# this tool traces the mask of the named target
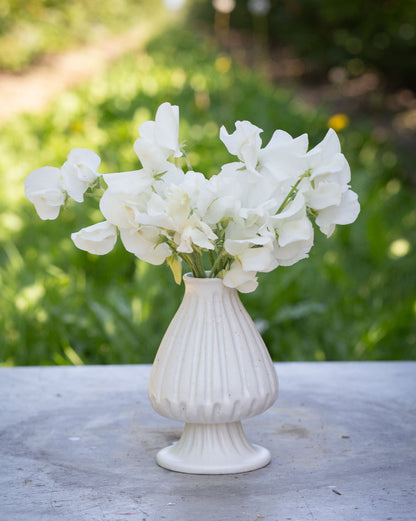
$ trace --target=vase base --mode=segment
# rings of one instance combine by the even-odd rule
[[[157,455],[156,460],[160,466],[173,471],[196,474],[225,474],[245,472],[254,470],[264,467],[270,462],[271,456],[268,450],[258,445],[250,444],[245,436],[240,422],[222,424],[186,424],[182,436],[178,442],[161,450]]]

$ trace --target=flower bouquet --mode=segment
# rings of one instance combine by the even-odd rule
[[[289,266],[306,257],[313,244],[314,234],[313,221],[328,238],[338,224],[349,224],[355,220],[359,212],[357,196],[350,188],[350,167],[341,151],[336,132],[329,130],[322,142],[308,152],[308,136],[304,134],[296,138],[281,130],[276,130],[268,144],[263,149],[260,135],[262,130],[248,121],[237,121],[235,131],[230,135],[223,126],[220,131],[220,138],[232,155],[239,160],[223,165],[217,174],[208,179],[201,173],[193,171],[179,140],[179,108],[164,102],[158,109],[154,120],[141,124],[134,149],[142,165],[141,169],[130,172],[99,174],[100,157],[92,151],[78,148],[71,151],[61,169],[48,166],[33,171],[25,180],[25,193],[42,219],[55,219],[69,198],[82,203],[86,191],[91,190],[101,195],[99,206],[105,220],[72,234],[72,239],[78,248],[100,255],[109,253],[115,245],[118,232],[125,248],[142,260],[157,265],[166,261],[172,269],[176,281],[180,283],[182,262],[187,265],[195,277],[221,278],[225,286],[249,293],[257,287],[257,272],[271,272],[280,265]],[[185,164],[185,170],[180,164],[181,158]]]
[[[236,160],[223,165],[217,174],[208,178],[192,169],[184,148],[179,142],[179,107],[164,102],[158,109],[154,120],[142,124],[133,147],[143,167],[135,171],[99,174],[100,157],[92,151],[80,148],[72,150],[61,168],[46,166],[31,172],[24,182],[26,195],[42,219],[55,219],[69,199],[82,203],[86,191],[97,195],[104,220],[72,234],[72,240],[78,248],[99,255],[108,254],[116,244],[118,233],[125,248],[140,259],[155,265],[168,263],[178,284],[182,279],[182,266],[187,265],[191,273],[185,276],[185,297],[160,345],[149,381],[149,395],[152,405],[160,414],[184,421],[186,425],[181,441],[159,452],[157,460],[163,467],[186,472],[221,473],[251,470],[267,464],[270,459],[269,451],[246,441],[239,420],[261,413],[274,403],[278,389],[276,373],[264,343],[238,297],[237,291],[245,293],[256,290],[258,273],[271,271],[280,266],[289,266],[307,257],[314,241],[314,223],[328,238],[337,226],[351,223],[357,218],[360,208],[357,196],[350,188],[350,169],[335,132],[331,129],[319,144],[308,151],[308,138],[306,134],[293,138],[284,130],[276,130],[267,145],[262,148],[261,129],[247,121],[237,121],[231,134],[221,126],[220,139]]]

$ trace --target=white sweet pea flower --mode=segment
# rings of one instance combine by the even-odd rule
[[[343,225],[353,223],[356,219],[360,211],[360,206],[357,194],[351,190],[344,192],[338,205],[330,206],[325,208],[319,212],[315,222],[323,233],[328,237],[330,237],[334,231],[337,224]]]
[[[123,228],[134,227],[134,206],[138,203],[124,193],[114,191],[109,189],[104,192],[99,204],[101,213],[109,222],[118,227]]]
[[[67,160],[63,165],[61,169],[62,175],[63,188],[71,198],[78,202],[82,202],[84,193],[96,180],[98,176],[97,170],[101,161],[100,157],[95,153],[87,149],[79,148],[75,148],[69,154]]]
[[[234,257],[238,257],[244,253],[248,249],[254,247],[264,246],[272,243],[270,237],[265,237],[257,235],[253,233],[253,236],[245,239],[226,239],[224,243],[224,248],[227,253]]]
[[[62,182],[61,173],[59,169],[54,167],[46,166],[32,171],[27,177],[24,182],[24,189],[26,198],[34,204],[36,211],[41,219],[46,220],[52,220],[58,217],[61,205],[65,202],[66,195],[63,189]]]
[[[314,232],[312,224],[308,218],[306,212],[305,199],[301,193],[298,193],[295,199],[280,213],[270,218],[269,222],[276,234],[276,240],[273,255],[279,265],[288,266],[293,264],[304,258],[307,258],[310,250],[313,245],[314,236]]]
[[[179,185],[181,189],[187,192],[192,201],[198,202],[197,201],[199,197],[200,193],[204,191],[208,185],[208,180],[202,173],[193,171],[189,171],[185,173],[182,183]]]
[[[147,205],[147,209],[143,211],[138,211],[137,209],[133,209],[133,216],[135,228],[139,225],[139,227],[144,226],[150,226],[158,228],[168,235],[173,230],[176,228],[174,220],[162,209],[157,207],[159,206],[154,203],[154,199],[158,196],[154,195]]]
[[[154,265],[161,265],[166,259],[172,255],[172,251],[166,243],[159,243],[160,239],[160,232],[156,228],[149,226],[144,226],[137,229],[130,228],[126,229],[120,229],[120,236],[123,244],[127,251],[132,253],[139,258],[144,261]]]
[[[201,173],[189,171],[184,176],[180,185],[172,184],[168,185],[160,198],[153,197],[151,201],[154,209],[164,212],[171,222],[170,226],[164,227],[171,232],[174,232],[173,239],[178,246],[177,251],[184,253],[192,253],[193,249],[192,245],[205,249],[214,249],[213,242],[217,237],[208,224],[201,219],[198,209],[198,203],[200,196],[209,182]]]
[[[96,255],[104,255],[108,253],[113,249],[117,239],[117,231],[116,227],[107,221],[104,221],[82,229],[75,233],[71,234],[71,238],[76,246],[80,249]]]
[[[236,219],[241,209],[239,201],[234,197],[230,195],[225,195],[221,197],[213,198],[209,197],[210,194],[206,193],[209,199],[209,203],[206,207],[206,211],[202,213],[204,219],[213,229],[220,223],[232,219]]]
[[[174,221],[167,211],[167,203],[158,193],[152,193],[146,204],[139,211],[139,207],[133,208],[133,223],[137,229],[136,225],[143,226],[152,226],[165,230],[163,231],[173,230],[175,227]]]
[[[339,183],[329,182],[324,180],[317,184],[315,188],[310,188],[307,194],[308,207],[314,210],[321,210],[328,207],[340,204],[343,194],[346,191],[344,186],[337,184]]]
[[[204,184],[203,189],[199,192],[197,204],[198,212],[205,222],[214,228],[222,221],[233,220],[237,218],[241,209],[244,183],[239,183],[240,172],[233,168],[228,169],[226,164],[218,175],[214,175]],[[242,163],[234,163],[240,167]]]
[[[314,232],[312,224],[304,212],[297,215],[287,220],[283,219],[274,225],[277,237],[277,241],[274,248],[273,255],[279,265],[286,266],[290,266],[303,259],[308,257],[308,254],[313,245],[314,239]]]
[[[167,161],[167,167],[162,174],[153,179],[152,185],[152,189],[157,193],[163,197],[165,197],[165,195],[170,186],[175,185],[180,186],[184,181],[186,176],[189,172],[185,174],[182,169]]]
[[[164,102],[158,109],[154,120],[142,124],[134,148],[142,164],[142,170],[102,175],[107,187],[100,201],[100,209],[106,221],[83,229],[71,236],[77,247],[96,254],[105,254],[114,247],[118,231],[125,249],[143,260],[157,266],[166,260],[172,270],[176,281],[180,281],[181,262],[188,264],[194,276],[204,276],[200,250],[208,250],[211,267],[210,276],[223,278],[225,285],[243,292],[253,291],[257,286],[257,273],[271,271],[280,265],[288,266],[308,256],[314,241],[314,229],[309,216],[313,216],[319,229],[329,237],[337,224],[348,224],[355,220],[360,210],[357,196],[350,188],[351,173],[335,132],[331,128],[320,143],[308,152],[308,138],[306,134],[294,138],[284,130],[276,130],[267,145],[262,149],[261,129],[247,121],[237,121],[231,135],[222,125],[219,135],[229,152],[239,159],[221,167],[219,173],[208,179],[200,172],[184,171],[172,160],[182,156],[179,144],[179,107]],[[85,191],[96,184],[100,159],[94,152],[79,148],[71,151],[61,170],[49,166],[34,171],[25,179],[25,193],[42,219],[54,219],[68,196],[81,203]],[[250,5],[267,8],[269,1],[255,2],[250,0]]]
[[[244,222],[244,227],[249,228],[255,223],[259,228],[266,220],[266,216],[276,211],[278,207],[277,202],[273,197],[269,198],[269,194],[272,194],[274,188],[266,178],[249,176],[246,171],[241,170],[242,163],[229,163],[222,167],[220,173],[211,177],[208,184],[201,193],[199,209],[203,219],[215,228],[216,224],[231,221],[240,224]],[[233,236],[232,238],[242,238]]]
[[[153,178],[148,172],[142,169],[137,171],[109,174],[102,175],[108,187],[101,198],[100,203],[100,210],[104,217],[111,223],[120,228],[125,228],[132,227],[137,228],[135,220],[136,212],[145,212],[147,202],[153,193],[151,189],[151,185]]]
[[[256,173],[256,167],[258,162],[258,158],[261,146],[261,142],[260,133],[264,131],[247,121],[237,121],[235,124],[236,129],[232,134],[228,134],[224,126],[221,127],[220,132],[220,138],[230,153],[237,156],[245,165],[248,171],[252,173]]]
[[[188,193],[183,190],[179,187],[171,187],[167,202],[168,213],[173,220],[175,233],[173,239],[178,246],[177,251],[184,253],[192,253],[193,249],[192,244],[205,249],[215,249],[211,241],[215,240],[217,237],[208,225],[201,220],[192,210],[191,199]]]
[[[306,133],[294,139],[290,134],[282,130],[276,130],[268,144],[259,152],[259,164],[258,171],[264,175],[273,177],[277,183],[281,183],[285,181],[293,182],[296,178],[307,170],[307,163],[306,156],[308,145],[308,137]],[[281,187],[285,190],[291,185],[286,184]]]
[[[177,158],[182,156],[179,145],[179,106],[173,106],[167,102],[160,105],[156,113],[155,120],[155,135],[157,143],[166,148]]]
[[[319,210],[329,206],[338,205],[340,201],[342,193],[348,190],[351,177],[350,167],[344,155],[342,154],[338,137],[333,129],[330,129],[322,141],[315,147],[306,154],[306,169],[310,172],[309,185],[304,184],[303,189],[309,207],[315,210]]]
[[[308,239],[304,240],[293,241],[285,246],[280,247],[276,247],[273,254],[279,266],[290,266],[294,264],[303,259],[308,258],[309,252],[313,245],[313,227],[309,221],[310,227],[310,235]]]
[[[279,205],[276,199],[264,199],[268,196],[263,193],[263,201],[255,207],[243,208],[240,210],[239,215],[244,221],[246,227],[258,226],[260,228],[267,222],[270,215],[274,215],[278,209]]]
[[[239,261],[242,269],[246,272],[269,272],[278,266],[273,256],[273,235],[263,226],[252,225],[250,228],[243,223],[239,225],[231,223],[226,230],[226,239],[224,243],[224,250],[231,256]]]
[[[269,246],[265,246],[261,247],[253,247],[244,251],[243,253],[239,255],[238,259],[240,262],[244,271],[249,272],[269,272],[275,269],[278,265],[277,261],[273,254],[273,249]]]
[[[298,243],[302,241],[308,241],[313,240],[313,228],[312,224],[305,214],[294,219],[283,221],[274,228],[278,234],[278,244],[280,247],[284,247],[292,243]]]
[[[328,131],[323,140],[307,153],[307,158],[309,162],[309,168],[312,173],[312,178],[316,178],[320,176],[325,176],[336,173],[341,173],[342,175],[337,177],[338,182],[341,184],[348,184],[351,178],[349,168],[345,158],[341,151],[341,146],[336,132],[331,127]]]
[[[225,286],[236,289],[242,293],[248,293],[253,291],[257,288],[258,284],[257,276],[255,271],[244,271],[241,263],[236,259],[231,266],[231,267],[225,274],[223,278],[223,282]]]
[[[168,169],[168,164],[167,160],[169,156],[179,157],[183,156],[179,146],[179,106],[173,106],[169,103],[163,103],[158,109],[156,114],[155,121],[148,121],[142,124],[139,128],[139,132],[140,136],[134,144],[134,149],[141,162],[143,167],[155,174],[163,172]]]
[[[105,174],[102,176],[109,190],[116,192],[128,194],[132,196],[135,196],[149,189],[154,179],[145,169],[125,172]]]
[[[176,185],[172,185],[167,188],[165,196],[167,214],[171,217],[175,224],[175,229],[179,230],[184,228],[190,215],[192,212],[191,199],[188,193]]]
[[[158,174],[164,172],[168,167],[168,163],[167,159],[169,156],[169,152],[152,141],[149,141],[143,137],[139,137],[134,144],[134,149],[144,169],[148,170],[153,174]],[[139,132],[142,128],[140,126]]]
[[[345,157],[341,152],[340,142],[334,130],[330,129],[322,141],[307,154],[308,166],[310,174],[309,185],[303,185],[303,191],[308,207],[315,211],[317,215],[315,222],[323,233],[329,237],[334,231],[336,224],[349,224],[355,221],[360,211],[357,195],[349,187],[351,176],[350,168]]]
[[[195,215],[191,215],[187,220],[185,226],[175,233],[174,237],[174,241],[178,244],[177,251],[184,253],[192,253],[193,249],[192,245],[194,245],[204,249],[213,250],[215,245],[210,241],[214,241],[217,237],[208,225],[199,219]]]
[[[294,199],[295,200],[290,201],[284,209],[278,213],[269,217],[268,222],[273,228],[278,230],[287,222],[293,220],[297,220],[306,216],[306,205],[305,198],[302,193],[298,193]]]

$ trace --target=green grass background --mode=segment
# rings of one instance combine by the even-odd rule
[[[41,115],[20,115],[2,127],[0,154],[0,362],[4,365],[131,363],[152,362],[161,338],[181,300],[184,286],[176,286],[167,266],[153,267],[135,259],[118,245],[113,252],[100,258],[75,249],[69,234],[100,219],[95,201],[70,205],[56,221],[41,221],[23,194],[23,180],[29,172],[43,165],[61,166],[71,148],[84,147],[96,151],[103,159],[100,172],[131,170],[140,167],[132,147],[140,124],[154,116],[157,106],[166,100],[181,107],[181,139],[186,141],[193,168],[212,176],[224,162],[232,160],[217,136],[222,123],[232,132],[235,120],[248,120],[264,129],[264,144],[279,127],[295,136],[308,131],[312,147],[325,136],[330,115],[327,108],[309,106],[286,90],[270,84],[260,73],[245,67],[191,28],[176,24],[150,41],[144,50],[125,57],[77,90],[65,92]],[[240,297],[257,323],[274,360],[367,360],[416,358],[416,314],[416,198],[395,148],[375,132],[371,120],[364,117],[352,122],[340,134],[343,150],[352,168],[352,188],[358,193],[362,209],[357,222],[341,228],[328,240],[318,232],[309,260],[261,276],[258,291]],[[230,59],[231,69],[220,73],[217,59]]]

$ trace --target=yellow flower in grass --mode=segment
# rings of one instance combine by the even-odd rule
[[[337,132],[341,130],[342,130],[349,125],[349,118],[346,114],[340,113],[336,113],[338,114],[335,114],[329,119],[327,124],[329,128],[333,129]]]

